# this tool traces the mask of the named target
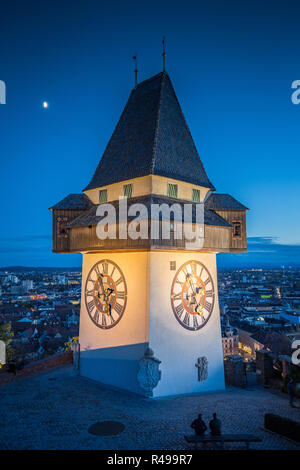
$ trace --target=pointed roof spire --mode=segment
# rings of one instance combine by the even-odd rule
[[[132,91],[112,136],[107,146],[91,181],[85,190],[96,188],[123,181],[152,174],[175,179],[201,186],[214,190],[214,186],[208,178],[185,119],[168,74],[162,72],[138,84]]]
[[[135,64],[135,71],[134,69],[135,77],[135,87],[137,86],[138,82],[137,73],[138,75],[137,62],[137,55],[136,55],[132,57],[134,58],[133,59]]]
[[[165,37],[163,37],[162,42],[162,46],[163,50],[162,54],[163,60],[163,72],[167,71],[166,70],[165,65],[166,52],[165,51]]]

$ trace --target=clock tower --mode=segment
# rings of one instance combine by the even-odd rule
[[[246,207],[228,194],[218,194],[207,175],[192,138],[168,74],[164,71],[135,86],[90,182],[80,194],[71,194],[51,208],[53,216],[53,251],[57,253],[83,253],[82,286],[79,340],[80,344],[80,374],[108,385],[147,396],[159,397],[171,395],[198,393],[224,389],[224,378],[217,277],[216,254],[220,252],[246,252]],[[192,230],[198,243],[193,243],[184,228]],[[106,220],[106,236],[102,231]],[[108,214],[113,217],[107,221]]]

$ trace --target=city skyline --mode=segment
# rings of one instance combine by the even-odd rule
[[[100,5],[93,1],[77,2],[69,12],[67,2],[40,3],[32,0],[25,5],[18,1],[18,15],[11,4],[2,6],[6,20],[3,30],[6,40],[0,44],[2,63],[0,79],[5,81],[7,89],[7,103],[0,106],[2,169],[1,175],[3,224],[1,233],[0,266],[20,265],[31,266],[80,266],[80,255],[60,256],[51,253],[51,214],[47,209],[57,200],[86,186],[105,148],[134,83],[133,54],[138,54],[139,82],[162,70],[161,39],[166,35],[167,57],[167,70],[173,82],[197,148],[208,175],[219,193],[229,192],[249,208],[248,216],[248,254],[218,256],[219,266],[294,264],[299,258],[300,244],[299,235],[300,223],[296,216],[299,197],[299,142],[296,138],[300,119],[300,107],[291,103],[291,83],[300,77],[300,71],[295,59],[299,44],[296,2],[288,2],[283,6],[273,5],[271,15],[268,7],[255,2],[246,8],[236,2],[211,6],[188,2],[189,8],[183,13],[178,2],[166,3],[160,8],[160,15],[146,3],[142,10],[133,3],[131,8],[121,5]],[[149,26],[140,20],[146,15],[149,19]],[[22,14],[26,9],[27,20],[24,25]],[[35,13],[28,17],[28,8]]]

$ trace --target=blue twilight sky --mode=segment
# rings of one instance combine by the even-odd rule
[[[1,2],[0,80],[5,80],[7,88],[7,105],[0,105],[1,205],[0,266],[16,265],[37,266],[80,266],[80,256],[51,254],[51,214],[47,208],[72,192],[79,192],[87,185],[111,135],[133,85],[133,54],[138,53],[139,81],[148,78],[161,70],[161,39],[165,34],[167,46],[167,68],[208,175],[219,192],[228,192],[250,208],[248,215],[249,254],[221,257],[225,263],[286,264],[299,262],[300,242],[299,196],[300,152],[300,105],[293,105],[290,98],[292,81],[300,78],[300,5],[299,1],[187,1],[118,1],[102,2],[98,0],[22,1]],[[50,102],[47,111],[41,107],[44,100]]]

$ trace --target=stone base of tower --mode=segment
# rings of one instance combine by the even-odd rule
[[[101,348],[82,351],[80,359],[80,375],[84,376],[110,386],[126,390],[138,394],[143,394],[137,379],[137,374],[139,361],[143,356],[148,345],[145,342],[131,345],[107,348]]]
[[[99,253],[83,255],[81,312],[80,319],[80,374],[108,385],[143,395],[157,397],[186,394],[194,394],[224,389],[224,373],[217,284],[216,255],[208,253],[192,253],[173,251],[175,252],[155,252]],[[208,321],[201,329],[193,331],[183,328],[174,315],[171,303],[171,288],[175,273],[181,265],[190,260],[200,261],[209,271],[214,283],[215,295],[213,311]],[[93,323],[87,311],[85,299],[85,286],[86,278],[92,266],[100,260],[111,260],[119,266],[125,276],[127,287],[127,305],[121,320],[113,328],[105,330],[98,327]],[[160,378],[156,377],[158,383],[151,392],[145,390],[144,378],[147,373],[147,366],[144,373],[145,353],[149,346],[159,362]],[[204,357],[207,364],[207,378],[199,377],[199,363]],[[153,376],[158,373],[154,366]],[[176,265],[176,270],[171,269]]]

